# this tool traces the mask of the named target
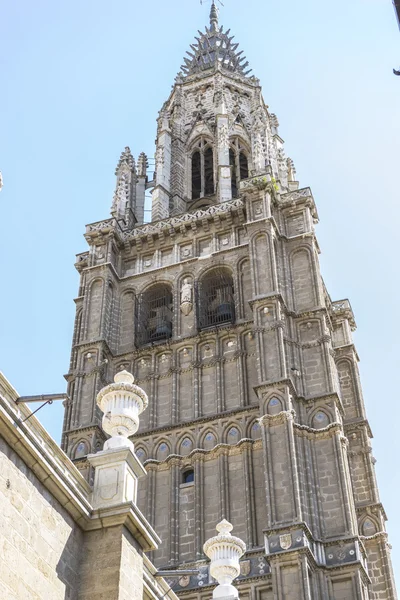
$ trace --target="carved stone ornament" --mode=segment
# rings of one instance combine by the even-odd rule
[[[210,568],[210,574],[217,580],[219,585],[214,589],[213,598],[233,597],[238,598],[238,590],[232,585],[232,581],[240,575],[240,565],[239,560],[246,550],[246,544],[240,539],[231,535],[230,531],[234,528],[231,523],[224,519],[217,526],[218,535],[206,541],[203,547],[205,554],[211,559]]]
[[[182,284],[180,296],[181,301],[180,306],[181,311],[185,316],[189,315],[193,308],[193,304],[192,295],[193,286],[189,279],[185,278]]]
[[[242,576],[248,576],[251,570],[251,564],[250,560],[240,561],[240,575]]]
[[[125,447],[130,447],[133,451],[133,443],[127,438],[138,431],[139,423],[139,415],[144,411],[148,404],[148,398],[143,389],[138,386],[133,384],[134,376],[125,370],[115,374],[113,383],[101,389],[97,396],[97,404],[104,414],[102,421],[103,430],[112,437],[104,444],[104,450]]]
[[[284,550],[288,550],[292,545],[292,535],[290,534],[279,535],[279,543],[282,549]]]
[[[229,144],[229,136],[228,129],[227,125],[224,124],[219,128],[218,133],[218,143],[220,148],[224,148],[228,146]]]

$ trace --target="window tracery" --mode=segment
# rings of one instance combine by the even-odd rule
[[[192,200],[207,196],[210,196],[214,194],[214,165],[213,150],[209,141],[202,137],[195,145],[191,157],[191,180]]]

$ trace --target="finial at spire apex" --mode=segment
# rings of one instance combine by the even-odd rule
[[[212,3],[210,13],[210,23],[211,31],[216,31],[218,27],[218,11],[216,6],[214,0],[212,0]]]

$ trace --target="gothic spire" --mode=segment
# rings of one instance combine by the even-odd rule
[[[233,42],[234,36],[229,35],[230,31],[229,29],[225,32],[218,22],[218,11],[214,0],[212,0],[210,15],[210,28],[205,27],[205,32],[199,32],[199,37],[195,37],[195,43],[190,45],[191,50],[186,53],[188,56],[184,58],[184,63],[181,67],[183,77],[185,77],[213,69],[217,66],[221,69],[236,73],[243,76],[247,76],[251,71],[248,67],[248,63],[242,51],[238,51],[238,43]]]

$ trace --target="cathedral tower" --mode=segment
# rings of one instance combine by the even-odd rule
[[[153,559],[162,568],[195,565],[200,574],[179,579],[178,594],[188,600],[210,596],[211,580],[202,546],[224,517],[248,546],[238,581],[241,599],[330,599],[396,599],[384,522],[386,517],[377,490],[370,441],[372,435],[365,413],[352,334],[355,323],[349,300],[331,301],[320,273],[315,226],[318,216],[311,189],[299,187],[292,159],[286,157],[277,119],[265,106],[258,78],[250,74],[247,62],[232,36],[219,25],[214,3],[208,28],[196,38],[158,119],[154,177],[149,177],[144,152],[135,161],[128,147],[123,151],[116,170],[116,187],[110,218],[87,226],[85,236],[90,250],[78,255],[76,266],[81,276],[68,385],[70,399],[65,410],[63,448],[89,477],[86,455],[101,448],[105,440],[95,394],[122,368],[132,372],[149,397],[149,409],[144,413],[134,446],[148,473],[139,492],[139,507],[163,540]],[[152,189],[152,222],[143,223],[145,189]]]

